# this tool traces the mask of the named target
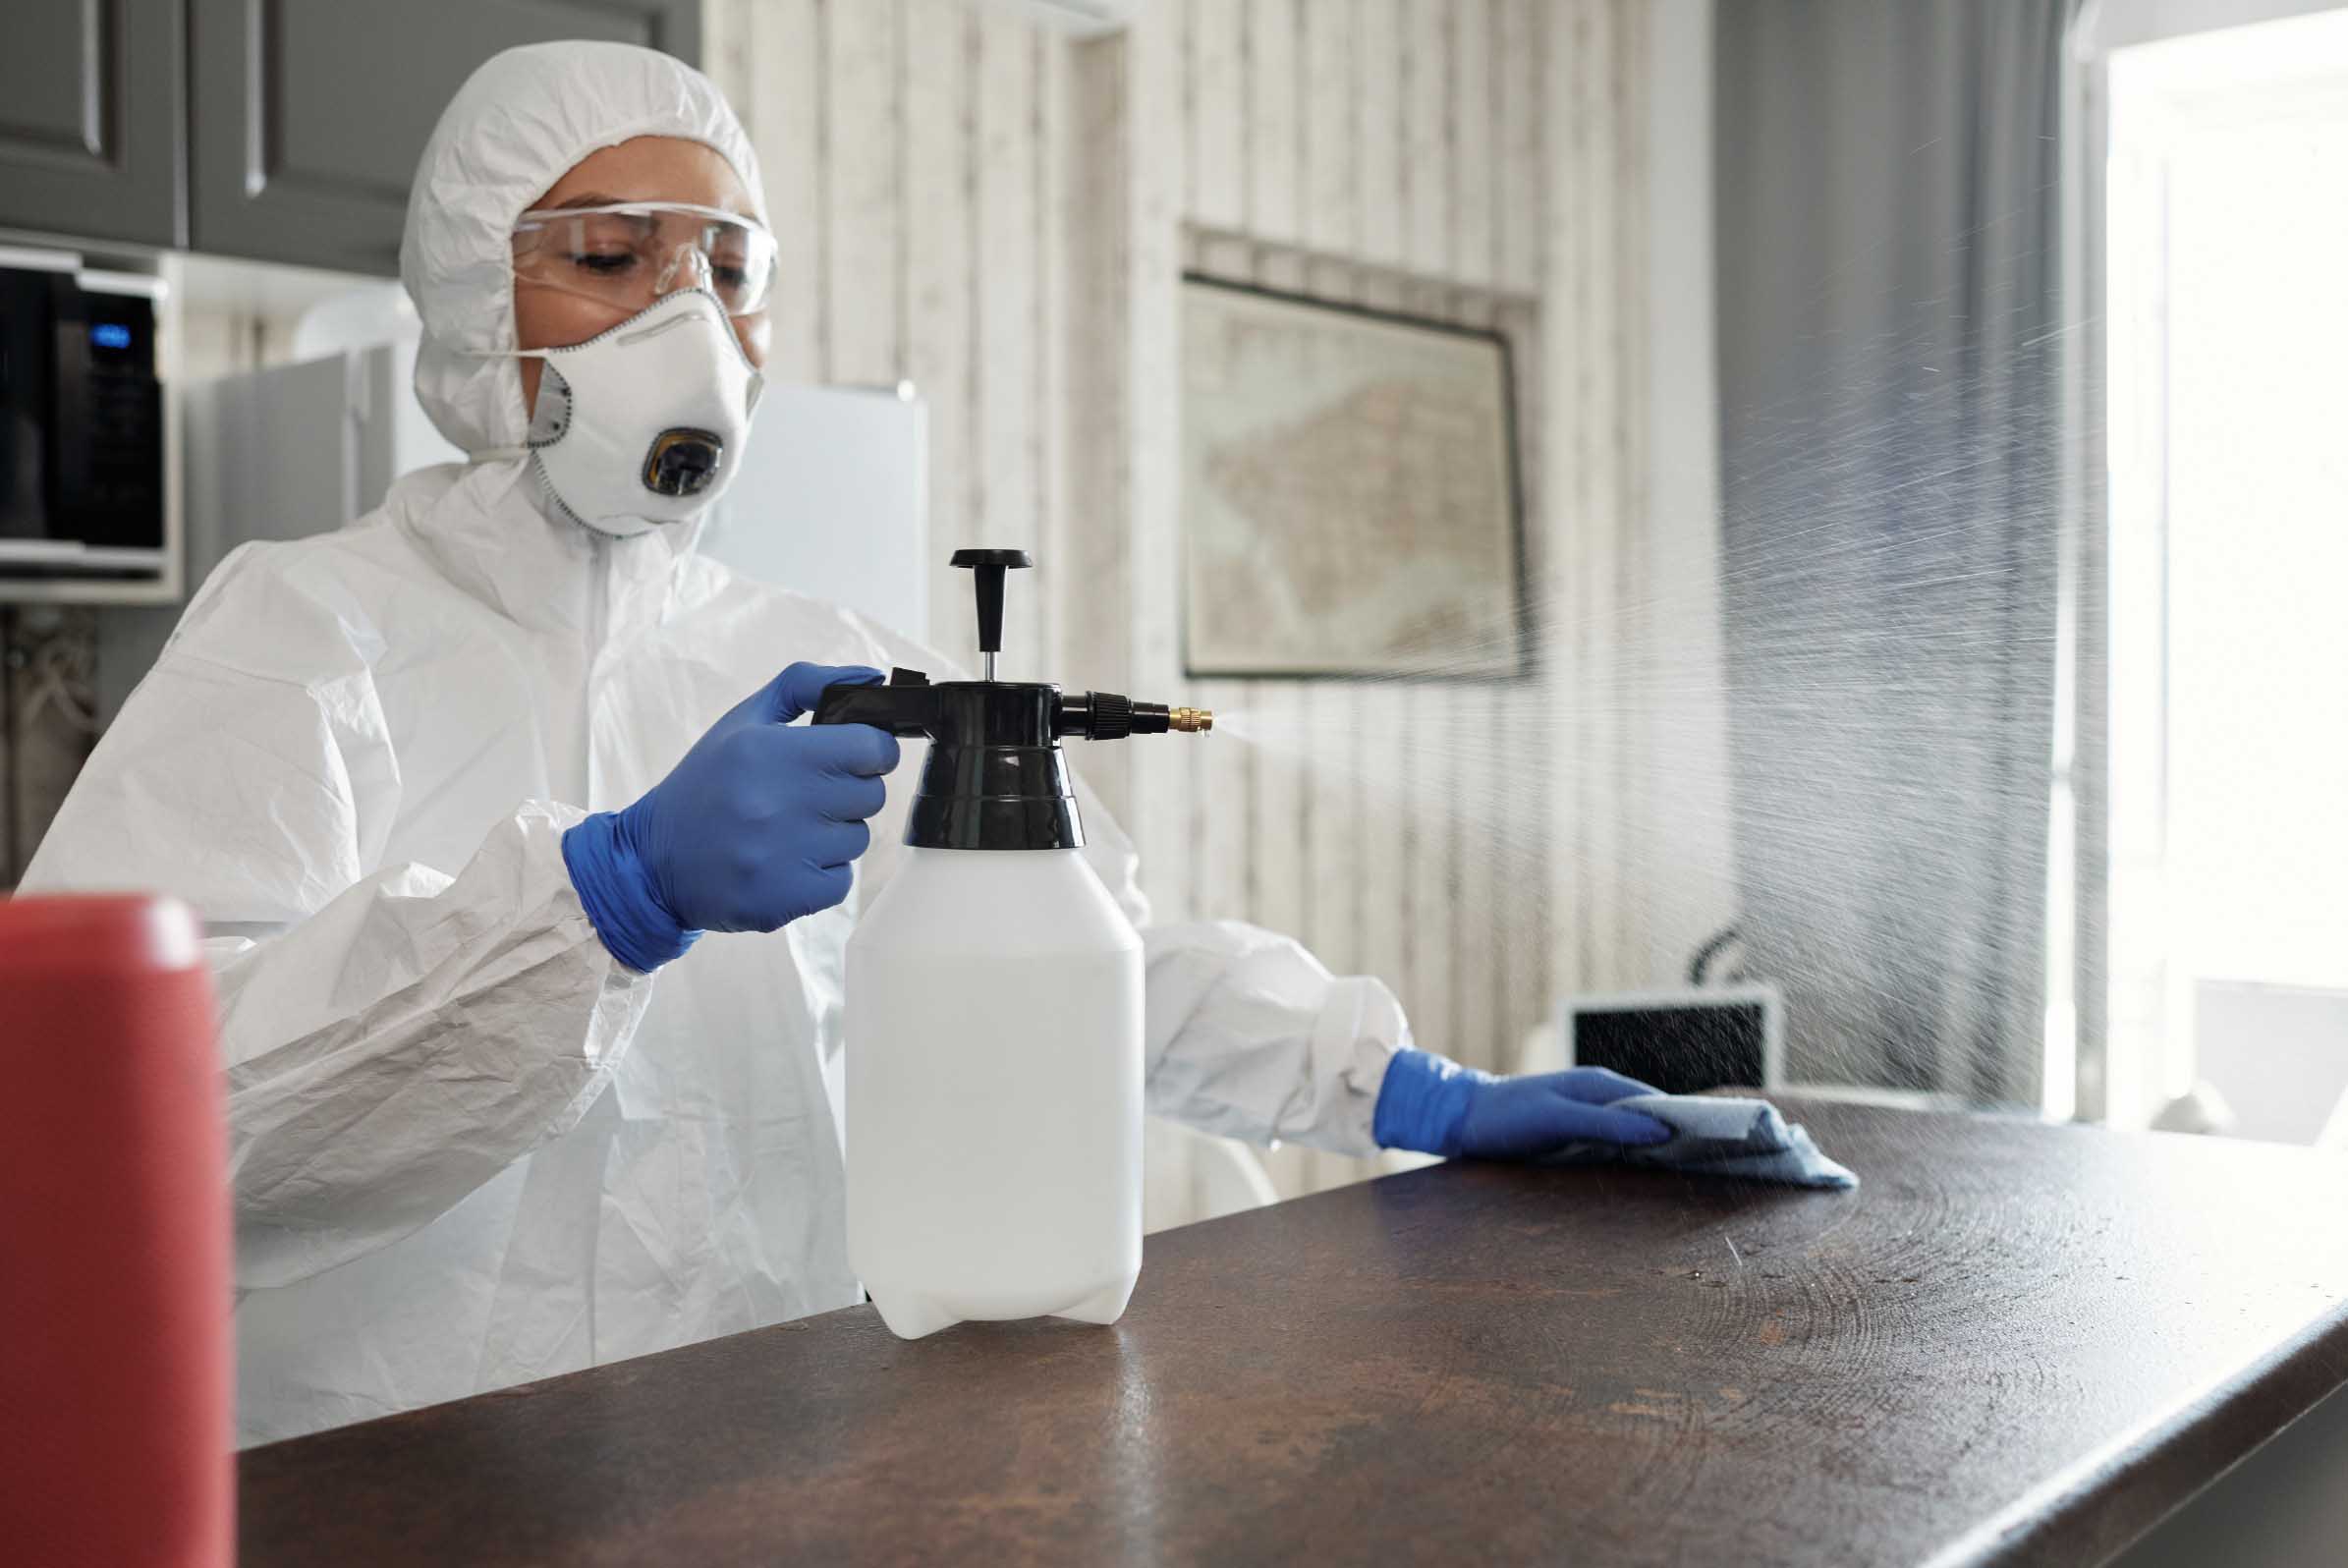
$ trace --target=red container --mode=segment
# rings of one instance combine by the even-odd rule
[[[226,1184],[224,1104],[209,980],[191,913],[179,903],[140,896],[0,900],[0,1080],[8,1097],[8,1129],[0,1139],[0,1557],[17,1564],[228,1568],[233,1555],[230,1209]]]

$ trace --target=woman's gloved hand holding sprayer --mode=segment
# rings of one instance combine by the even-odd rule
[[[897,739],[866,725],[792,726],[791,721],[813,708],[824,687],[837,683],[879,684],[885,677],[875,668],[796,663],[717,720],[661,782],[621,812],[593,813],[564,835],[563,852],[575,887],[603,944],[627,967],[647,973],[682,955],[702,930],[766,931],[842,902],[852,887],[852,864],[869,844],[867,820],[886,800],[884,778],[900,758]]]
[[[899,761],[899,742],[884,731],[865,725],[795,726],[829,684],[881,684],[876,668],[797,663],[719,719],[653,789],[622,812],[593,813],[565,835],[562,847],[574,885],[604,945],[627,967],[647,973],[682,955],[702,930],[766,931],[844,901],[851,887],[853,863],[870,843],[867,822],[885,804],[884,777]],[[1522,1160],[1586,1141],[1640,1147],[1671,1137],[1661,1122],[1611,1103],[1653,1089],[1605,1069],[1582,1068],[1519,1078],[1494,1077],[1422,1050],[1399,1051],[1386,1071],[1375,1107],[1373,1135],[1379,1146],[1452,1156]]]

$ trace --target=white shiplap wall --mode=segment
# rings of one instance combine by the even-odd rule
[[[1630,786],[1641,764],[1610,631],[1640,592],[1641,142],[1645,0],[1150,0],[1122,36],[1078,44],[1000,4],[959,0],[706,0],[707,63],[756,140],[787,271],[774,372],[828,381],[913,380],[932,403],[934,540],[1033,546],[1043,566],[1011,601],[1008,671],[1302,720],[1348,738],[1338,765],[1304,772],[1224,739],[1146,741],[1083,762],[1135,832],[1160,918],[1238,917],[1301,934],[1335,969],[1380,975],[1400,990],[1426,1045],[1500,1066],[1561,988],[1646,979],[1630,871],[1647,854]],[[1182,682],[1177,654],[1179,273],[1187,265],[1324,296],[1498,327],[1515,349],[1535,598],[1564,607],[1543,621],[1543,677],[1532,687]],[[929,636],[950,653],[968,647],[967,591],[939,566]],[[1296,1163],[1287,1182],[1327,1180],[1335,1167]],[[1492,773],[1554,787],[1502,791]],[[1402,780],[1399,806],[1375,781]]]
[[[1543,680],[1525,686],[1207,682],[1189,689],[1202,705],[1245,705],[1261,725],[1301,713],[1344,753],[1307,776],[1242,747],[1198,752],[1187,770],[1136,772],[1136,788],[1177,798],[1138,812],[1161,901],[1189,915],[1239,914],[1300,932],[1335,967],[1380,974],[1401,991],[1425,1042],[1472,1061],[1502,1066],[1562,985],[1632,983],[1649,974],[1629,874],[1654,848],[1638,839],[1622,694],[1631,677],[1610,662],[1623,605],[1639,597],[1640,423],[1633,417],[1642,330],[1639,182],[1645,7],[1641,0],[1193,0],[1137,28],[1135,45],[1174,56],[1180,129],[1134,127],[1137,160],[1160,171],[1178,160],[1186,263],[1215,274],[1501,330],[1515,353],[1535,599],[1563,607],[1547,620]],[[1137,441],[1167,440],[1174,408],[1162,401]]]
[[[1070,43],[1006,8],[948,0],[706,0],[703,62],[744,118],[759,153],[785,279],[776,309],[769,373],[780,378],[849,384],[914,382],[932,409],[933,643],[961,656],[972,644],[967,579],[942,563],[958,544],[1021,545],[1037,551],[1045,568],[1009,598],[1005,674],[1040,678],[1050,674],[1064,399],[1057,374],[1068,244],[1066,186],[1074,142],[1065,124]]]

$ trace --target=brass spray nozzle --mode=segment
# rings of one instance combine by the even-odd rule
[[[1077,736],[1091,740],[1115,740],[1138,734],[1161,734],[1171,731],[1202,733],[1212,729],[1213,715],[1208,710],[1135,701],[1120,694],[1090,692],[1059,696],[1053,733],[1060,737]]]

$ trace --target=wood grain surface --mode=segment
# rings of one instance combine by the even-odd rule
[[[2118,1548],[2348,1376],[2348,1162],[2297,1148],[1786,1102],[1865,1182],[1857,1195],[1818,1194],[1648,1173],[1452,1164],[1152,1237],[1131,1312],[1109,1330],[1049,1321],[963,1327],[906,1344],[864,1307],[249,1452],[241,1465],[242,1563],[984,1562],[2092,1563]]]

